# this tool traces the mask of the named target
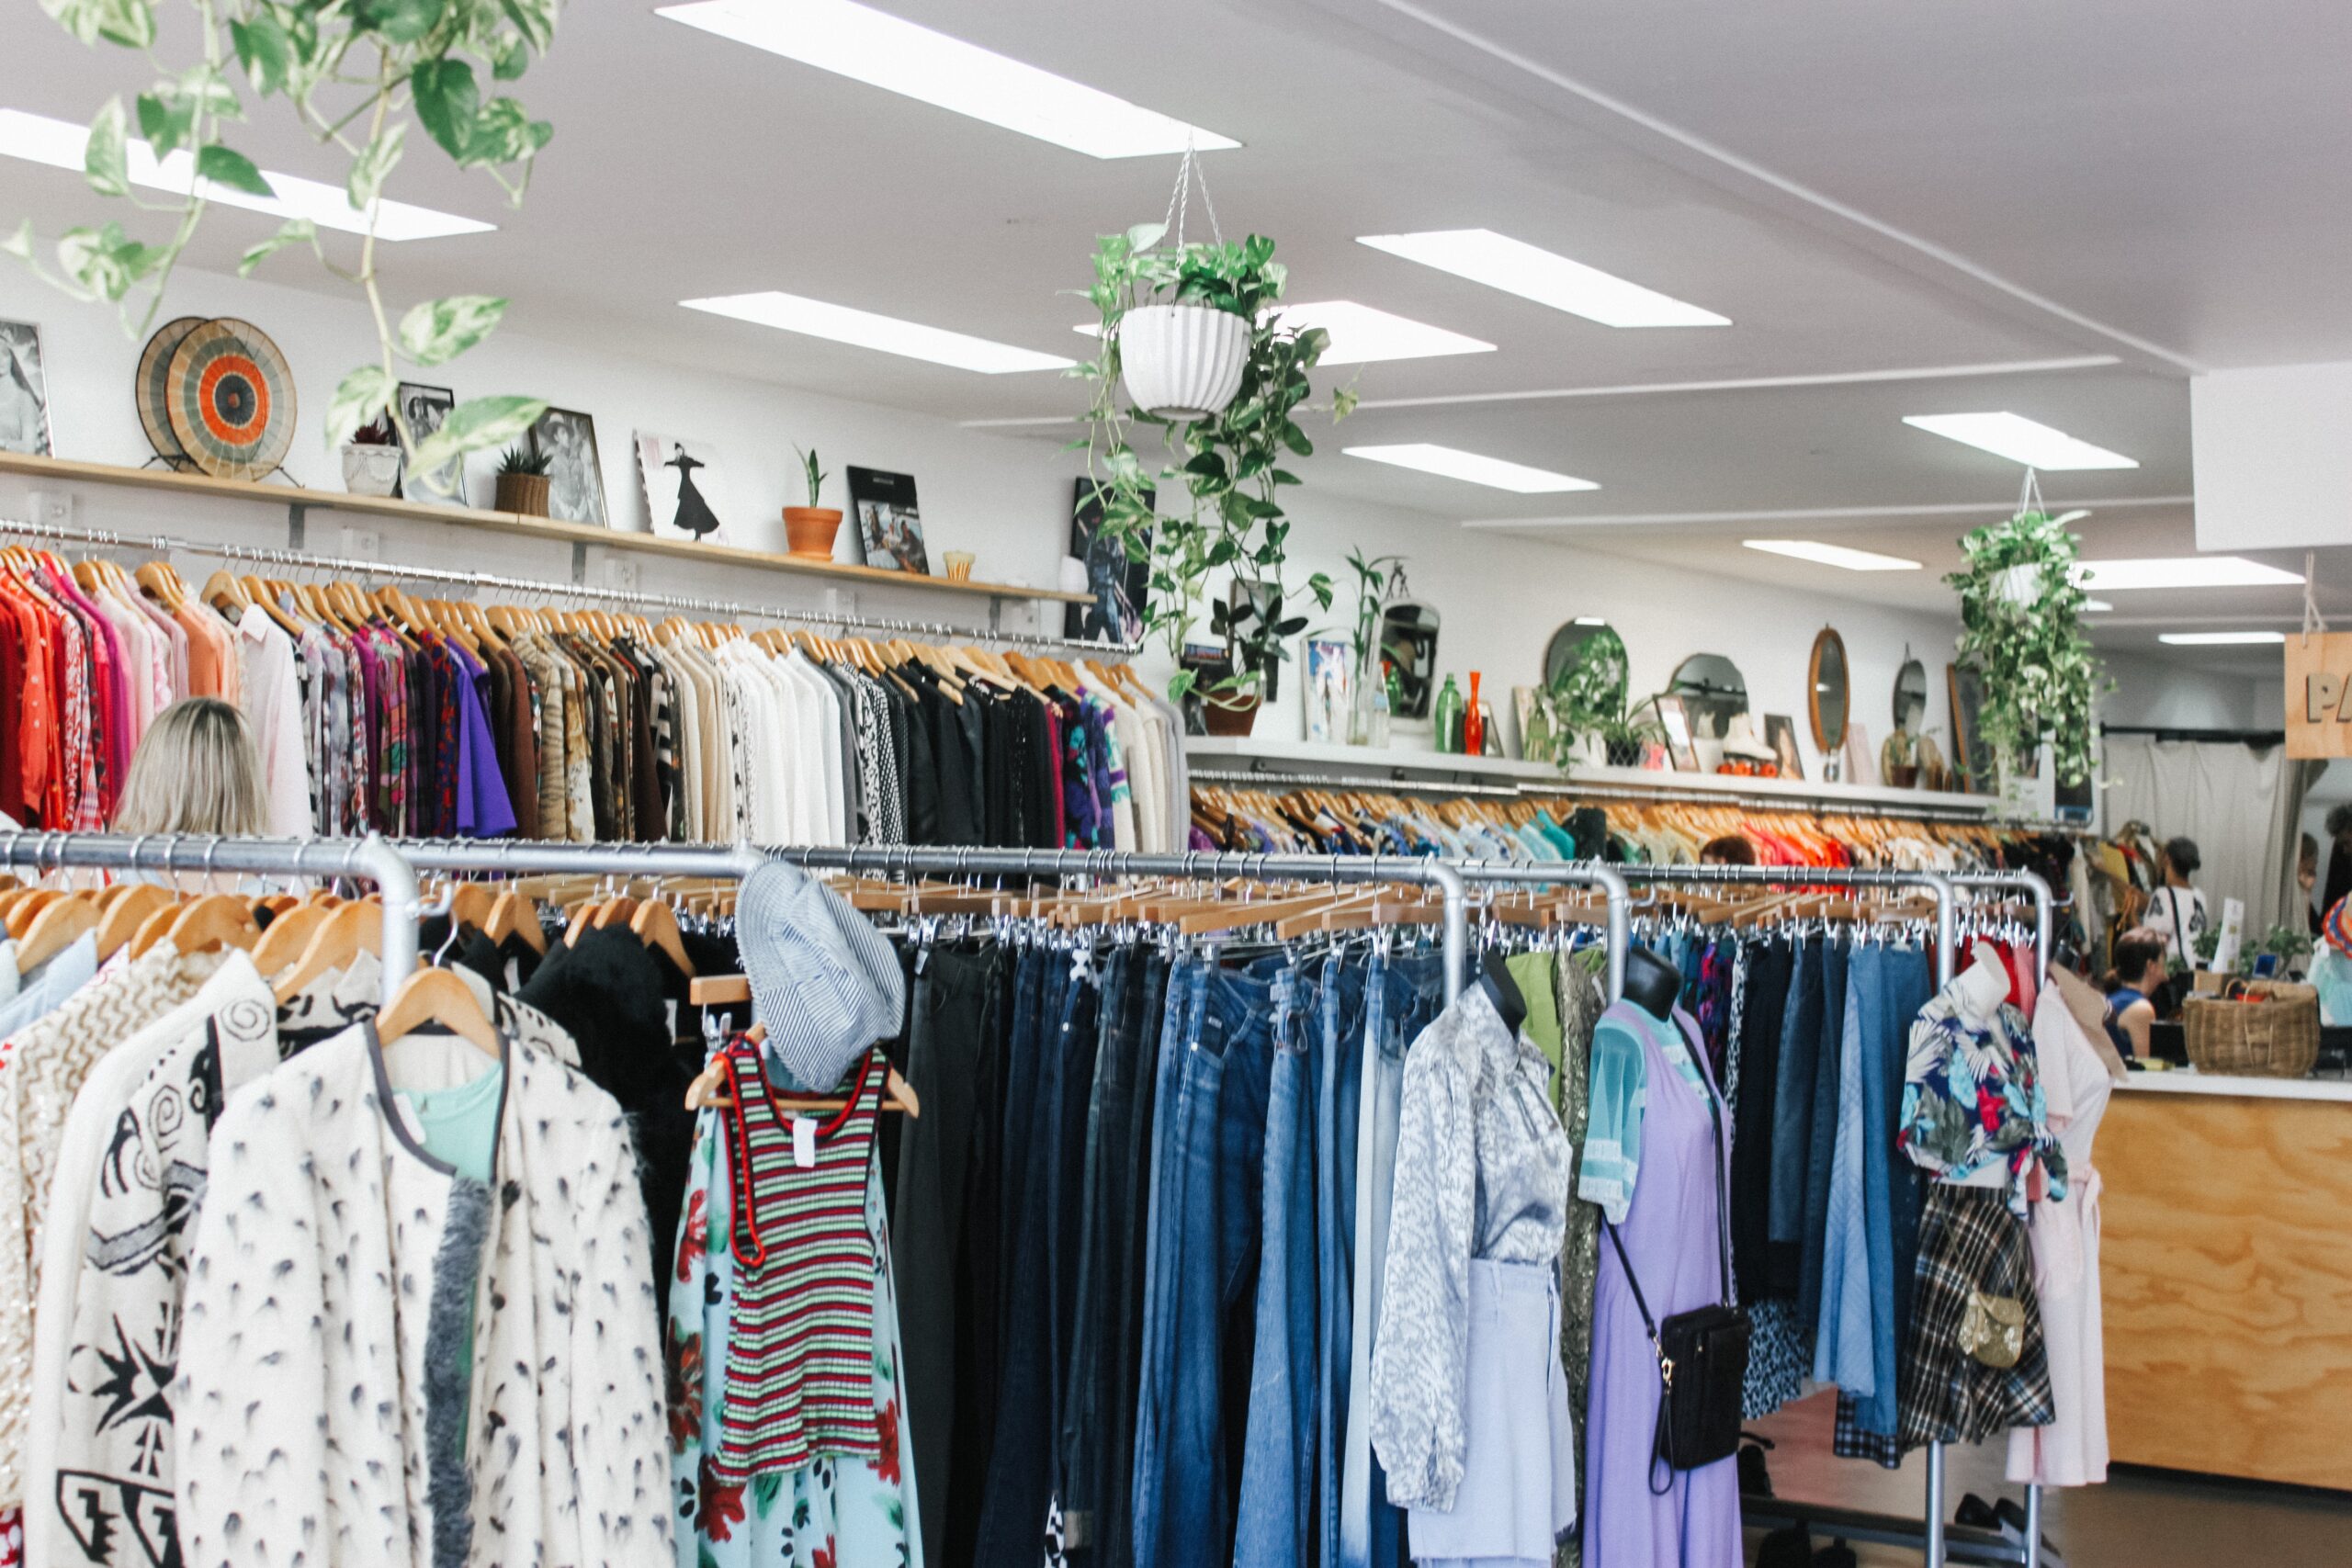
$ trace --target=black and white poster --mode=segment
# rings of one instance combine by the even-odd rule
[[[396,402],[413,442],[419,443],[439,430],[456,405],[454,392],[449,389],[401,381],[396,390]],[[468,504],[463,484],[463,458],[457,457],[429,474],[419,476],[402,475],[401,494],[407,499],[445,505],[462,506]]]
[[[609,523],[593,418],[584,412],[549,408],[533,426],[528,437],[533,453],[548,458],[549,499],[548,515],[555,520],[604,527]]]
[[[48,382],[39,326],[35,323],[0,320],[0,451],[34,456],[54,456],[50,418]]]
[[[634,438],[652,534],[657,536],[716,543],[729,543],[723,523],[726,502],[718,455],[707,444],[686,438],[639,432]]]
[[[1084,563],[1089,604],[1065,604],[1065,637],[1129,644],[1141,635],[1148,608],[1150,531],[1139,536],[1146,558],[1133,560],[1118,542],[1102,535],[1103,509],[1096,494],[1096,481],[1081,477],[1076,483],[1069,556]],[[1142,496],[1147,506],[1156,505],[1156,492],[1147,489]]]
[[[850,467],[846,471],[865,566],[929,576],[927,555],[913,476]]]

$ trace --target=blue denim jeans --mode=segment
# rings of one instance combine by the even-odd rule
[[[1272,980],[1273,1047],[1261,1170],[1261,1245],[1255,1305],[1254,1345],[1233,1568],[1307,1568],[1315,1468],[1317,1392],[1314,1362],[1317,1291],[1314,1046],[1321,1023],[1312,979],[1294,968]]]
[[[1400,1111],[1404,1057],[1412,1041],[1443,1006],[1442,960],[1433,956],[1390,958],[1376,954],[1367,979],[1358,1154],[1355,1270],[1346,1442],[1341,1487],[1339,1557],[1340,1568],[1397,1568],[1403,1558],[1403,1514],[1386,1501],[1385,1477],[1371,1450],[1369,1425],[1370,1352],[1377,1330]]]
[[[1229,1343],[1227,1325],[1236,1305],[1253,1297],[1269,1077],[1270,985],[1201,964],[1193,976],[1170,1137],[1162,1146],[1161,1211],[1157,1217],[1150,1339],[1146,1348],[1146,1384],[1137,1415],[1132,1524],[1136,1568],[1225,1568],[1233,1541],[1234,1469],[1222,1414],[1228,1404],[1225,1387],[1230,1363],[1246,1364],[1246,1338]]]
[[[1358,1044],[1363,1036],[1367,970],[1362,960],[1333,958],[1323,964],[1314,1061],[1317,1089],[1316,1131],[1317,1326],[1316,1382],[1317,1455],[1314,1483],[1314,1550],[1318,1568],[1336,1562],[1351,1342],[1359,1115],[1364,1056]]]

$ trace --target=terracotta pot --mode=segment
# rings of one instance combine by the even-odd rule
[[[1203,705],[1204,720],[1208,735],[1240,739],[1250,734],[1262,704],[1261,694],[1253,692],[1243,697],[1204,698]]]
[[[547,517],[549,513],[549,496],[550,483],[548,476],[516,473],[502,473],[496,476],[495,510],[528,516]]]
[[[844,515],[839,509],[786,506],[783,510],[790,554],[797,558],[831,559],[836,534]]]

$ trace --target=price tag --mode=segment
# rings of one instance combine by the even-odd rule
[[[812,1118],[802,1116],[794,1118],[792,1123],[793,1157],[796,1166],[802,1169],[813,1169],[817,1164],[816,1124]]]

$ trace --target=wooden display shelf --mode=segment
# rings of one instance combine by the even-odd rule
[[[159,468],[136,468],[0,452],[0,472],[48,483],[96,483],[188,496],[287,506],[297,520],[309,510],[452,525],[569,544],[579,549],[593,546],[892,589],[903,589],[998,600],[1037,600],[1084,604],[1091,595],[1028,586],[949,579],[678,539],[495,511],[314,490],[289,485],[225,479]]]

